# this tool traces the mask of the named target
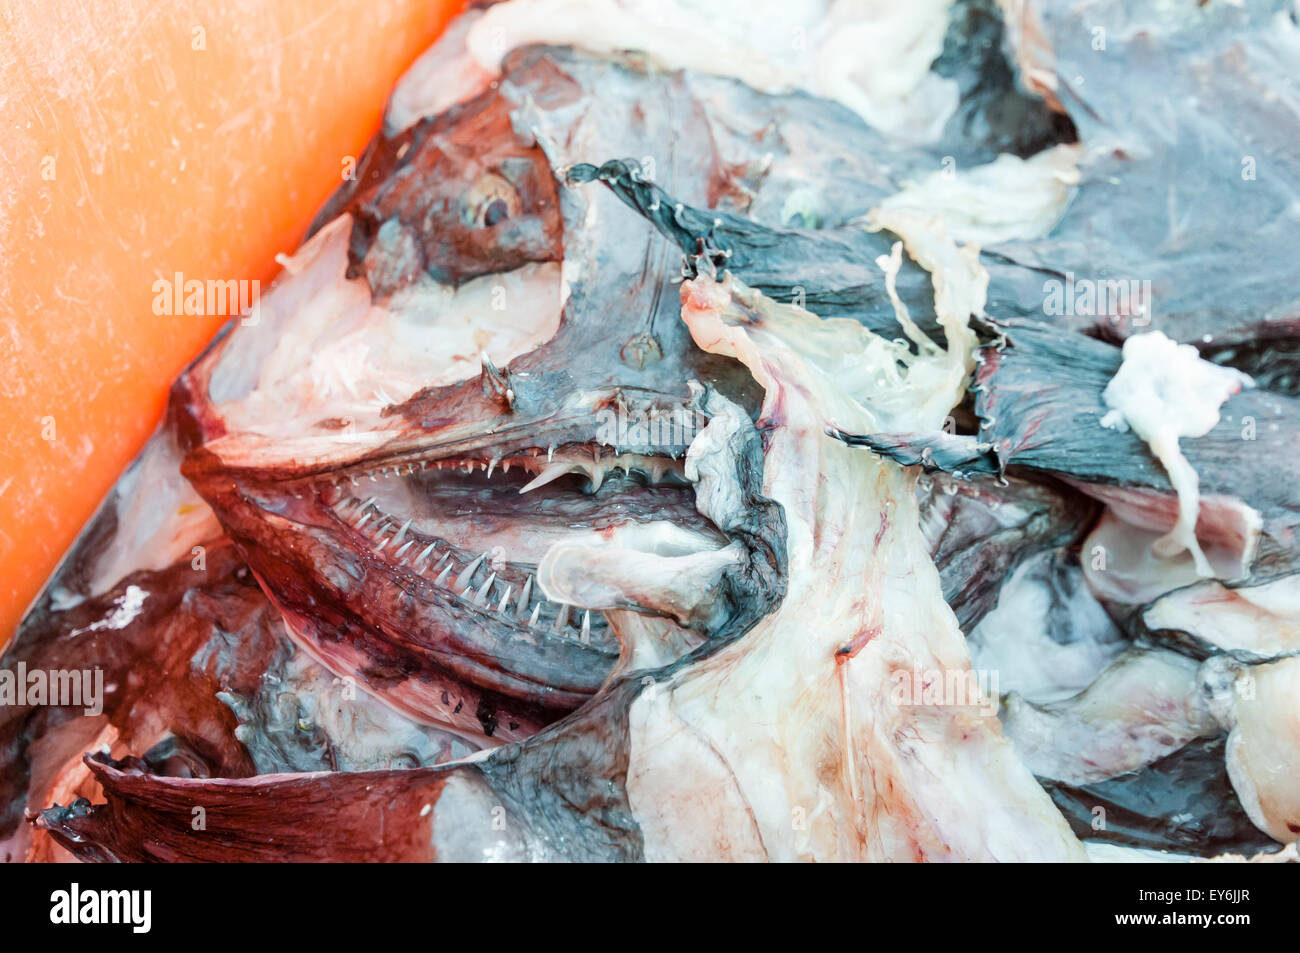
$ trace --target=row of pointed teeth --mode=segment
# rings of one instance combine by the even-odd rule
[[[548,484],[570,473],[586,474],[590,482],[592,493],[599,489],[608,473],[614,470],[621,470],[626,473],[640,471],[651,484],[661,483],[671,476],[677,481],[684,481],[684,465],[675,459],[635,454],[623,454],[603,458],[598,449],[591,456],[567,454],[554,458],[528,483],[519,489],[519,494],[525,494]]]
[[[590,610],[584,610],[580,620],[573,617],[571,606],[539,598],[534,602],[534,577],[530,574],[516,595],[513,585],[499,581],[496,571],[490,571],[485,581],[478,583],[474,577],[485,564],[486,552],[457,570],[450,547],[440,554],[437,540],[420,546],[423,541],[409,535],[412,519],[401,522],[377,509],[375,497],[362,501],[350,497],[334,510],[372,541],[372,549],[377,553],[391,552],[390,559],[432,580],[435,585],[458,594],[461,599],[487,611],[495,611],[501,618],[525,623],[534,629],[541,629],[540,616],[544,606],[554,607],[555,617],[549,628],[563,636],[572,636],[575,628],[579,642],[590,643],[592,621]],[[499,595],[493,591],[495,586],[500,589]],[[517,596],[512,607],[511,595]]]
[[[545,454],[546,464],[541,463],[543,452],[539,449],[489,460],[475,459],[442,460],[384,466],[369,470],[352,472],[335,477],[331,482],[340,488],[349,483],[359,487],[363,481],[377,482],[381,479],[413,475],[417,470],[444,470],[469,474],[482,470],[490,479],[499,467],[504,475],[517,466],[546,479],[539,481],[535,479],[519,491],[523,493],[552,481],[569,472],[585,473],[590,479],[594,489],[598,489],[607,473],[618,468],[626,472],[639,471],[652,483],[659,483],[672,476],[684,481],[684,463],[673,456],[668,457],[628,454],[604,456],[598,447],[589,455],[564,452],[558,453],[553,445]]]

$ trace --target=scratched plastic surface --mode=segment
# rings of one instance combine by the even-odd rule
[[[0,6],[0,645],[7,641],[22,614],[89,516],[155,427],[171,380],[228,318],[222,314],[180,314],[155,282],[257,280],[265,285],[276,273],[275,255],[294,250],[309,220],[378,127],[384,101],[400,73],[435,37],[460,4],[451,0],[196,0],[179,5],[146,0],[8,0]]]

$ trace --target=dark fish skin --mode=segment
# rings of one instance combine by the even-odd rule
[[[1006,56],[1006,29],[997,0],[958,0],[949,10],[949,26],[942,53],[931,67],[933,73],[953,79],[958,84],[960,103],[932,151],[952,157],[961,168],[993,161],[999,154],[1010,153],[1025,158],[1055,144],[1076,142],[1077,135],[1072,118],[1051,108],[1039,97],[1024,93]]]
[[[704,254],[716,268],[726,268],[754,288],[781,302],[795,301],[822,317],[852,317],[877,333],[893,335],[897,330],[893,307],[875,258],[888,254],[895,239],[884,233],[869,233],[860,222],[824,229],[773,228],[734,214],[689,206],[644,177],[635,162],[614,159],[599,166],[578,163],[566,171],[569,183],[601,182],[688,255]],[[897,281],[899,297],[917,314],[932,314],[933,296],[929,275],[909,260],[901,269]]]
[[[976,474],[987,475],[1001,475],[1004,469],[992,443],[970,435],[943,432],[921,433],[888,433],[854,434],[835,428],[829,428],[828,433],[850,446],[865,448],[905,466],[918,466],[927,472],[944,472],[968,478]]]
[[[1251,854],[1276,847],[1276,843],[1250,823],[1227,776],[1224,759],[1225,736],[1193,741],[1183,748],[1135,772],[1089,785],[1073,786],[1048,779],[1039,779],[1078,836],[1156,850],[1168,850],[1208,857],[1227,852]]]
[[[1202,358],[1239,369],[1251,376],[1258,386],[1266,390],[1293,398],[1300,398],[1300,318],[1255,323],[1233,333],[1215,335],[1211,343],[1197,342]]]
[[[1055,78],[1058,99],[1074,121],[1084,148],[1079,189],[1061,221],[1046,238],[989,245],[983,257],[990,271],[989,314],[1029,318],[1118,340],[1153,328],[1202,349],[1263,335],[1269,327],[1293,349],[1300,299],[1294,280],[1294,250],[1300,240],[1300,218],[1295,212],[1300,186],[1300,157],[1293,145],[1300,132],[1300,91],[1295,74],[1296,14],[1285,0],[1239,5],[1220,3],[1164,5],[1103,0],[1082,5],[1068,0],[1034,0],[1025,11],[1041,19],[1044,54],[1034,65]],[[1069,273],[1077,279],[1150,281],[1152,305],[1145,318],[1132,309],[1118,314],[1045,315],[1046,281],[1064,282]]]
[[[827,194],[815,215],[774,216],[774,202],[763,195],[751,203],[712,202],[700,204],[675,183],[640,168],[636,160],[616,159],[599,164],[599,156],[584,157],[567,169],[569,182],[600,181],[650,222],[687,256],[709,251],[716,267],[724,267],[777,301],[796,301],[822,317],[852,317],[877,332],[892,337],[898,331],[876,258],[888,253],[895,238],[887,233],[866,233],[862,220],[868,211],[907,180],[935,170],[948,160],[967,166],[990,161],[1003,151],[1026,156],[1054,144],[1076,141],[1072,120],[1019,89],[1003,48],[1004,29],[1000,12],[987,0],[954,3],[943,55],[935,62],[935,73],[953,78],[960,88],[960,104],[939,142],[925,149],[902,149],[865,127],[856,117],[838,117],[836,106],[808,97],[763,97],[763,112],[780,111],[774,145],[809,138],[814,125],[823,158],[801,157],[825,165],[806,177]],[[898,293],[926,330],[933,330],[933,290],[927,273],[905,257],[897,279]],[[838,194],[846,180],[877,182],[883,180],[892,184],[863,196]],[[689,82],[702,89],[727,81],[692,76]]]
[[[851,445],[862,446],[904,464],[963,474],[969,477],[1034,472],[1067,479],[1079,486],[1126,488],[1172,496],[1173,490],[1164,468],[1137,434],[1101,427],[1100,420],[1107,410],[1101,395],[1122,362],[1120,348],[1084,335],[1027,321],[997,321],[998,341],[982,348],[973,386],[979,435],[939,434],[833,434]],[[1237,498],[1260,512],[1265,522],[1257,569],[1268,576],[1289,570],[1293,557],[1288,541],[1300,521],[1300,472],[1288,475],[1296,459],[1292,450],[1300,436],[1300,401],[1256,387],[1240,391],[1224,404],[1218,425],[1205,436],[1182,443],[1183,452],[1199,476],[1201,492]]]
[[[1100,419],[1107,411],[1101,395],[1121,363],[1120,349],[1085,336],[1022,322],[1004,322],[1006,344],[984,347],[974,386],[982,440],[992,443],[1002,464],[1065,475],[1082,483],[1147,488],[1168,493],[1172,489],[1163,467],[1136,433],[1100,427]],[[1244,389],[1224,403],[1217,426],[1203,437],[1186,441],[1182,451],[1199,475],[1202,493],[1235,496],[1261,512],[1265,519],[1292,525],[1300,518],[1300,481],[1284,475],[1296,459],[1292,451],[1299,436],[1300,401],[1260,389]],[[1246,418],[1253,419],[1253,439],[1243,434]]]
[[[941,578],[944,598],[956,615],[963,631],[969,633],[997,603],[1002,583],[1022,561],[1043,550],[1075,545],[1093,524],[1101,506],[1078,491],[1048,478],[1027,479],[1013,478],[1000,485],[992,481],[929,480],[919,490],[922,527]]]

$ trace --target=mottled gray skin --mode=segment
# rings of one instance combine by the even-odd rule
[[[1079,837],[1099,836],[1093,829],[1097,807],[1105,810],[1105,840],[1136,847],[1174,851],[1207,857],[1229,852],[1249,855],[1276,848],[1275,842],[1249,822],[1224,768],[1225,737],[1198,740],[1138,771],[1081,787],[1043,778],[1041,782]]]
[[[1041,13],[1045,36],[1054,56],[1045,66],[1056,75],[1059,99],[1076,124],[1083,151],[1082,182],[1061,223],[1044,239],[992,245],[983,251],[990,274],[989,314],[1034,316],[1051,324],[1120,338],[1153,328],[1233,361],[1252,374],[1269,364],[1269,353],[1293,354],[1300,315],[1300,295],[1295,282],[1295,249],[1300,241],[1300,155],[1293,146],[1300,136],[1300,81],[1293,66],[1300,52],[1300,32],[1284,0],[1248,4],[1038,0],[1028,6]],[[1153,303],[1150,324],[1133,315],[1051,316],[1044,314],[1045,280],[1064,280],[1068,271],[1078,279],[1150,281]],[[1274,339],[1262,354],[1251,342]],[[1294,374],[1282,390],[1294,388]]]
[[[998,341],[983,348],[972,389],[979,434],[833,434],[851,445],[861,446],[902,463],[986,480],[1003,473],[1036,472],[1101,487],[1132,487],[1173,494],[1167,473],[1145,442],[1133,432],[1101,427],[1100,420],[1108,411],[1101,396],[1123,361],[1120,348],[1093,338],[1027,320],[997,322]],[[1266,537],[1261,546],[1261,568],[1271,575],[1286,571],[1294,557],[1289,539],[1300,520],[1300,474],[1292,448],[1300,438],[1300,404],[1296,399],[1259,388],[1243,389],[1224,404],[1218,424],[1205,436],[1184,442],[1181,449],[1199,476],[1201,492],[1237,498],[1262,513]],[[1246,419],[1254,421],[1248,439],[1242,436]]]
[[[969,633],[996,604],[1002,584],[1022,561],[1043,550],[1076,545],[1094,522],[1101,506],[1081,493],[1052,479],[1018,477],[1000,482],[990,480],[958,481],[951,478],[923,479],[918,487],[922,524],[943,585],[944,599],[953,609],[964,632]]]

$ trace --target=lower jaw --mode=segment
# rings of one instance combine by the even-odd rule
[[[410,719],[455,733],[479,748],[525,740],[566,713],[506,697],[455,677],[452,673],[409,656],[365,630],[325,633],[306,614],[281,604],[287,628],[294,643],[336,676],[333,685],[345,701],[351,692],[362,691]]]
[[[603,619],[587,622],[594,637],[582,643],[582,614],[547,609],[548,619],[539,611],[536,628],[517,618],[499,619],[499,603],[479,605],[472,601],[482,583],[465,600],[417,574],[397,572],[378,554],[361,550],[338,536],[317,509],[314,523],[299,523],[270,512],[251,513],[247,501],[226,496],[213,502],[263,589],[284,615],[295,642],[337,675],[339,691],[362,690],[417,721],[449,729],[480,745],[522,740],[579,706],[598,690],[617,660],[617,649]],[[535,611],[541,597],[529,594]],[[486,575],[480,565],[475,581]],[[507,610],[518,608],[517,595]]]

